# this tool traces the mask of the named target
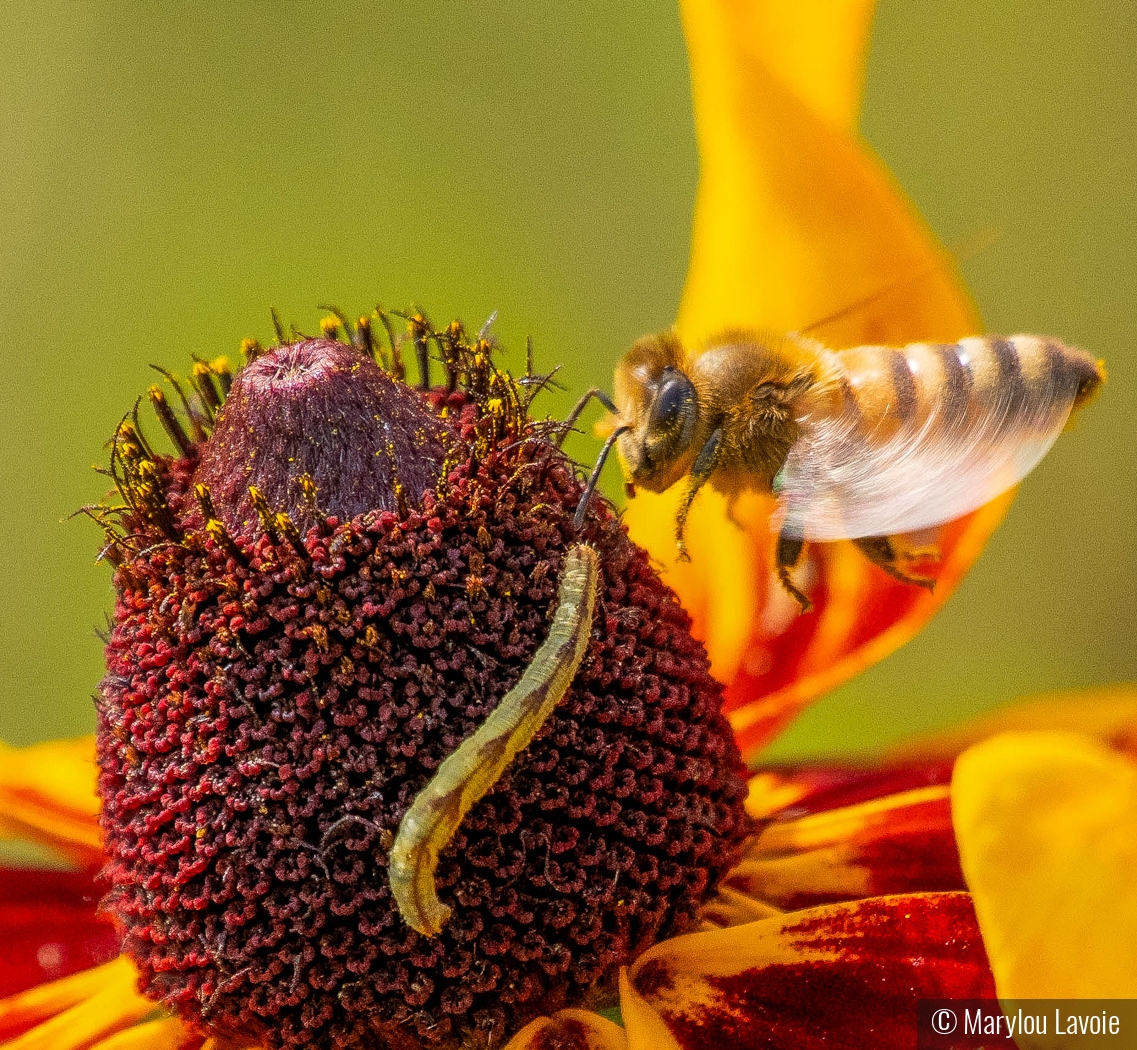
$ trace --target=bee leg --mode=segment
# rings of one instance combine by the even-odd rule
[[[735,528],[742,532],[746,532],[747,528],[746,524],[736,516],[736,510],[739,498],[739,493],[734,493],[728,496],[725,510],[727,519]]]
[[[900,554],[889,537],[865,537],[854,539],[853,542],[866,557],[890,576],[902,582],[923,587],[930,591],[934,589],[936,582],[934,578],[909,574],[899,567]]]
[[[912,533],[889,537],[889,541],[892,545],[897,560],[908,565],[919,563],[941,563],[942,557],[939,542],[939,529],[933,527]]]
[[[560,425],[560,434],[556,444],[560,447],[569,433],[573,430],[578,419],[592,399],[598,400],[603,407],[613,414],[618,414],[619,411],[613,399],[604,391],[598,388],[592,388],[583,395],[566,418]]]
[[[791,580],[789,573],[797,564],[800,559],[805,539],[782,532],[778,537],[775,556],[775,566],[778,577],[784,589],[799,603],[802,615],[812,610],[812,602]]]
[[[698,492],[713,473],[717,465],[722,444],[723,432],[721,428],[715,430],[699,453],[690,472],[686,489],[680,503],[676,518],[676,544],[680,561],[690,561],[685,541],[685,526],[690,508]]]

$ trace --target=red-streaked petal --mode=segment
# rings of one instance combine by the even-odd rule
[[[920,788],[838,809],[830,809],[789,820],[774,820],[763,829],[748,847],[742,862],[726,877],[725,886],[787,910],[836,901],[901,893],[965,889],[952,830],[948,785]]]
[[[1132,756],[1113,750],[1086,736],[1063,732],[1009,732],[983,742],[959,757],[952,785],[953,813],[963,869],[971,888],[1001,999],[1081,998],[1128,998],[1137,996],[1137,765]]]
[[[548,1017],[538,1018],[511,1039],[504,1050],[629,1050],[624,1031],[620,1026],[590,1011],[567,1009]]]
[[[795,819],[804,815],[848,806],[917,788],[950,783],[953,760],[879,768],[860,766],[815,765],[782,769],[776,768],[763,770],[750,779],[746,809],[756,819]]]
[[[968,894],[942,893],[893,896],[819,907],[735,928],[677,937],[653,947],[632,967],[622,1005],[630,1050],[759,1050],[808,1050],[839,1047],[910,1048],[915,1044],[917,998],[991,998],[994,986]]]
[[[97,820],[99,806],[95,791],[96,773],[93,737],[85,737],[72,740],[53,741],[18,749],[0,743],[0,836],[25,838],[51,846],[83,867],[97,867],[102,864],[101,834]]]
[[[1137,683],[1120,683],[1112,685],[1055,692],[1019,701],[980,715],[966,722],[901,742],[888,752],[885,760],[889,765],[929,762],[951,763],[969,747],[1001,732],[1038,730],[1075,732],[1090,737],[1118,750],[1137,755]]]
[[[814,544],[809,549],[818,581],[814,613],[793,617],[780,628],[766,616],[752,622],[744,656],[728,680],[726,711],[745,755],[752,754],[779,733],[815,697],[833,689],[896,650],[924,627],[966,574],[1008,509],[1014,493],[1008,493],[968,516],[943,526],[940,536],[941,561],[934,574],[938,583],[933,593],[892,579],[867,561],[851,543]],[[770,591],[769,561],[751,586]]]
[[[0,869],[0,942],[4,949],[0,957],[0,997],[8,996],[45,981],[52,981],[113,959],[118,954],[118,937],[108,919],[96,917],[96,907],[100,894],[89,874],[30,869]]]

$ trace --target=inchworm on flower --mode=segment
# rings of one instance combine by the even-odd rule
[[[450,916],[450,908],[439,901],[434,880],[440,853],[449,843],[469,810],[496,784],[513,758],[527,746],[571,686],[590,640],[593,612],[599,586],[599,558],[594,548],[578,543],[566,552],[558,585],[557,606],[549,633],[517,683],[477,729],[442,764],[405,813],[389,855],[389,883],[399,911],[409,926],[428,936],[437,936]]]

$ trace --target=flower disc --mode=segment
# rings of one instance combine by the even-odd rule
[[[112,547],[118,596],[99,708],[99,748],[110,909],[149,994],[204,1031],[239,1045],[338,1047],[495,1046],[539,1013],[608,997],[619,968],[663,935],[683,928],[736,856],[747,825],[744,774],[702,646],[690,638],[688,617],[603,503],[595,504],[581,534],[572,525],[582,487],[573,467],[523,411],[519,389],[482,357],[465,356],[460,389],[420,393],[392,380],[353,346],[313,339],[301,354],[323,377],[312,390],[289,388],[287,406],[263,375],[300,355],[295,346],[274,349],[238,376],[215,421],[214,433],[175,459],[155,454],[129,423],[116,439],[115,474],[128,505]],[[452,916],[437,937],[416,933],[398,913],[388,885],[387,854],[403,815],[445,758],[474,731],[520,676],[549,630],[564,552],[584,539],[600,554],[602,582],[587,653],[565,699],[472,812],[440,857],[436,885]],[[347,463],[353,477],[329,476]]]

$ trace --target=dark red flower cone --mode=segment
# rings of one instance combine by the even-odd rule
[[[192,1024],[223,1038],[275,1047],[495,1046],[538,1014],[611,996],[618,970],[664,934],[683,929],[737,855],[746,831],[744,774],[702,646],[690,639],[688,617],[602,501],[595,502],[580,533],[572,525],[583,484],[541,425],[529,420],[523,387],[493,367],[486,342],[469,345],[451,327],[446,363],[452,390],[411,391],[353,345],[315,339],[266,352],[235,377],[199,369],[184,425],[152,395],[181,455],[161,456],[127,423],[115,438],[114,473],[127,507],[109,544],[118,595],[99,712],[99,750],[110,890],[107,899],[148,992]],[[549,629],[563,556],[582,541],[600,554],[602,581],[588,651],[567,695],[539,733],[465,819],[440,859],[436,884],[452,916],[436,938],[412,931],[394,905],[387,879],[387,852],[404,813],[440,765],[515,684]]]

